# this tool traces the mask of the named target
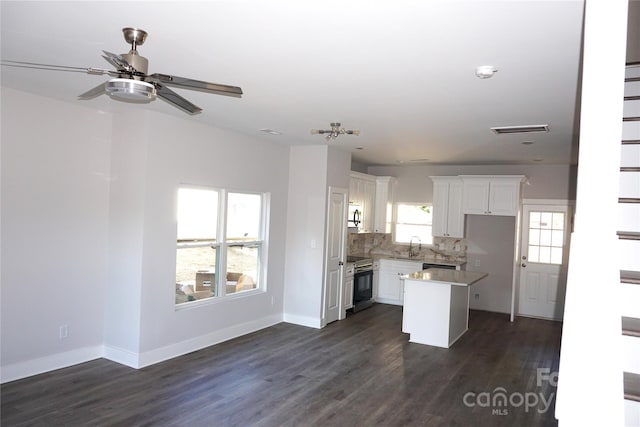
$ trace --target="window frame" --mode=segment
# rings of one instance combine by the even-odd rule
[[[429,236],[431,240],[427,242],[422,241],[421,243],[422,245],[431,246],[433,245],[433,203],[419,202],[397,202],[393,204],[393,225],[392,229],[393,239],[393,244],[400,245],[409,246],[411,242],[397,241],[397,228],[398,224],[408,225],[423,226],[427,226],[431,227],[431,232]],[[400,205],[409,206],[413,206],[417,207],[422,206],[428,206],[431,211],[431,223],[427,224],[411,223],[398,223],[398,209]]]
[[[267,293],[267,264],[270,197],[270,192],[250,191],[201,185],[181,184],[177,187],[175,203],[176,209],[176,226],[173,276],[176,281],[177,251],[181,247],[215,247],[217,261],[214,285],[217,291],[214,295],[204,298],[180,303],[176,303],[173,295],[175,311],[219,302],[258,294]],[[178,243],[177,238],[179,191],[183,189],[191,189],[216,191],[218,195],[217,216],[217,240],[198,243]],[[227,242],[227,233],[228,197],[229,193],[256,195],[261,197],[258,233],[258,240],[245,241],[239,242]],[[227,294],[225,285],[227,273],[227,252],[229,247],[249,245],[258,247],[256,288]],[[219,277],[224,277],[225,281],[221,285]]]

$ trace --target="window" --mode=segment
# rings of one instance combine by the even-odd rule
[[[265,195],[252,193],[228,192],[222,189],[184,188],[178,189],[178,216],[176,260],[176,304],[209,298],[225,296],[262,288],[261,275],[264,244],[264,217]]]
[[[549,264],[562,264],[563,256],[565,215],[563,212],[548,212],[532,211],[529,215],[528,256],[529,262]]]
[[[396,210],[395,233],[394,239],[396,243],[409,243],[412,237],[418,237],[422,244],[432,244],[432,209],[431,205],[419,204],[396,204]]]

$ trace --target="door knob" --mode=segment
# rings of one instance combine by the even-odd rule
[[[523,255],[522,258],[524,260],[528,259],[527,258],[526,255]]]
[[[527,265],[524,263],[521,264],[522,267],[526,267]]]
[[[343,266],[344,265],[343,261],[339,261],[338,264],[338,266]]]

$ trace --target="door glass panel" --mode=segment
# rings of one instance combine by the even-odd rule
[[[562,212],[554,212],[532,211],[529,215],[528,246],[528,262],[552,264],[562,264],[564,240],[564,234],[565,214]]]

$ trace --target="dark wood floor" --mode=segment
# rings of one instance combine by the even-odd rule
[[[283,323],[252,334],[137,371],[102,359],[6,384],[1,387],[1,418],[2,426],[225,426],[421,426],[431,425],[516,426],[557,425],[553,416],[556,389],[547,381],[537,386],[537,368],[547,369],[551,374],[558,369],[561,323],[523,318],[509,324],[507,315],[471,311],[470,330],[449,350],[409,343],[407,334],[401,334],[402,307],[377,304],[372,307],[319,330]],[[545,413],[543,403],[526,409],[520,397],[533,402],[534,394],[554,401]],[[492,399],[501,392],[501,386],[510,402],[505,406],[492,405]]]

